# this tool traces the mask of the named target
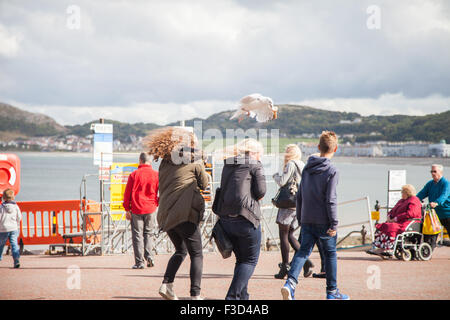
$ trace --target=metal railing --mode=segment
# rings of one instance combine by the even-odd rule
[[[87,218],[92,215],[100,215],[101,219],[99,224],[94,225],[90,219],[83,219],[83,226],[90,227],[90,233],[85,233],[83,239],[91,238],[91,241],[83,241],[83,254],[102,254],[127,253],[132,246],[130,224],[125,218],[125,211],[122,212],[114,211],[114,214],[121,214],[120,219],[112,219],[110,207],[113,202],[105,200],[105,190],[104,185],[108,185],[108,182],[101,182],[100,195],[100,208],[99,212],[89,212],[86,210],[82,210],[83,216]],[[211,210],[212,199],[214,199],[216,186],[220,186],[220,177],[214,164],[212,168],[214,177],[219,177],[219,180],[213,181],[210,176],[209,187],[211,194],[211,201],[206,202],[206,208],[203,221],[199,224],[204,249],[209,251],[216,250],[215,243],[210,241],[212,229],[218,218]],[[262,249],[266,250],[270,249],[268,244],[271,243],[279,249],[279,240],[273,229],[276,225],[275,219],[278,209],[269,203],[268,205],[261,206],[262,215],[261,219],[262,233]],[[361,230],[353,229],[341,239],[339,240],[339,244],[352,235],[359,232],[363,238],[369,233],[373,241],[374,232],[371,217],[370,201],[368,196],[338,203],[340,207],[350,204],[365,201],[367,208],[367,220],[363,220],[358,222],[338,226],[339,229],[350,228],[361,226]],[[161,233],[158,228],[155,222],[152,229],[154,249],[156,254],[173,251],[173,246],[166,233]],[[80,187],[80,201],[88,198],[88,193],[86,181],[90,177],[98,177],[98,174],[90,174],[83,177]],[[267,183],[276,183],[271,178]],[[365,225],[369,227],[365,231]],[[152,214],[156,216],[157,212]],[[127,153],[127,156],[132,155]]]

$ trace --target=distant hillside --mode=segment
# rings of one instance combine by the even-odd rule
[[[332,130],[341,135],[349,134],[354,136],[348,140],[359,142],[384,140],[389,141],[409,141],[418,140],[432,142],[438,142],[443,139],[450,143],[450,110],[440,113],[423,116],[408,116],[404,115],[384,116],[370,116],[364,117],[357,113],[339,112],[294,105],[279,105],[279,118],[264,124],[258,123],[253,119],[246,119],[241,122],[229,119],[234,111],[226,111],[214,114],[205,119],[196,118],[184,121],[187,126],[193,126],[194,120],[202,120],[203,131],[210,128],[220,129],[225,137],[225,130],[241,128],[245,130],[252,128],[280,129],[280,136],[295,137],[305,134],[317,134],[324,130]],[[0,140],[14,139],[18,137],[45,136],[64,134],[71,134],[79,136],[86,136],[90,134],[90,126],[93,121],[80,125],[67,126],[63,127],[49,117],[24,111],[6,104],[0,103]],[[132,124],[105,119],[105,123],[114,123],[114,139],[129,143],[131,134],[142,138],[151,130],[162,126],[151,123],[138,123]],[[167,125],[179,125],[178,121]]]
[[[130,124],[112,120],[105,119],[105,123],[113,123],[113,138],[122,142],[130,142],[130,135],[141,136],[141,137],[146,136],[148,132],[161,126],[151,123],[146,124],[140,123]],[[71,134],[79,136],[86,136],[92,133],[90,129],[92,123],[98,123],[98,119],[81,125],[66,126],[67,129]]]
[[[318,109],[305,106],[287,105],[279,105],[279,118],[264,124],[256,123],[254,119],[246,119],[239,123],[235,120],[228,120],[234,111],[220,112],[205,119],[202,124],[204,130],[211,128],[220,129],[225,135],[225,128],[241,128],[245,130],[253,128],[280,129],[280,134],[285,134],[289,137],[294,137],[303,134],[319,133],[324,130],[332,130],[341,135],[354,133],[356,142],[375,140],[398,141],[408,141],[417,140],[433,142],[437,142],[443,139],[450,143],[450,110],[442,113],[419,116],[396,115],[392,116],[372,116],[364,117],[357,113],[340,112]],[[187,120],[185,125],[192,126],[196,119]]]
[[[8,104],[0,103],[0,140],[20,137],[49,136],[66,133],[67,129],[48,116],[36,113],[28,112],[12,106]]]

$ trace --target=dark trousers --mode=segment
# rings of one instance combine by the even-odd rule
[[[138,265],[144,264],[144,257],[148,262],[152,257],[152,248],[153,250],[151,234],[152,222],[152,218],[151,214],[132,214],[131,219],[132,242],[135,259],[135,264]]]
[[[259,258],[261,243],[261,227],[255,228],[253,224],[246,219],[240,216],[233,218],[221,218],[221,223],[223,228],[233,244],[233,251],[236,257],[236,261],[233,278],[226,296],[225,300],[249,300],[248,287],[248,283],[253,273]]]
[[[433,250],[436,248],[436,244],[439,234],[435,234],[437,235],[424,235],[424,241],[430,244]],[[450,232],[450,218],[439,218],[441,224],[446,228],[447,232]]]
[[[440,221],[443,226],[444,226],[447,231],[447,233],[450,233],[450,218],[440,218]]]
[[[201,235],[198,226],[190,222],[183,222],[167,232],[168,235],[175,247],[175,252],[170,259],[167,266],[163,281],[163,283],[172,283],[181,264],[184,260],[188,252],[191,260],[190,271],[190,277],[191,283],[190,296],[196,296],[200,295],[203,264],[203,257]]]

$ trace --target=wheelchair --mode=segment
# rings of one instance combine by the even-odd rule
[[[408,225],[403,233],[397,235],[394,243],[394,247],[391,253],[386,252],[382,254],[382,258],[390,258],[394,257],[400,260],[406,261],[415,260],[427,261],[431,259],[433,251],[431,245],[424,241],[424,237],[422,233],[423,220],[425,209],[425,205],[422,208],[422,219],[412,219]]]

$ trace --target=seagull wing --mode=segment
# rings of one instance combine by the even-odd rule
[[[255,110],[253,110],[256,114],[256,121],[259,122],[266,122],[273,119],[274,117],[274,113],[273,111],[268,104],[265,104]]]
[[[238,118],[238,117],[246,115],[250,116],[252,118],[256,117],[256,122],[266,122],[270,120],[274,119],[274,111],[271,106],[273,103],[271,99],[263,96],[260,94],[256,93],[243,97],[240,101],[240,107],[233,115],[230,119]]]
[[[241,105],[250,105],[256,102],[261,101],[261,98],[263,98],[263,96],[259,94],[255,93],[257,94],[253,94],[243,97],[240,101]]]
[[[247,112],[243,111],[241,107],[230,117],[230,120],[237,118],[241,117],[239,116],[247,115]]]

